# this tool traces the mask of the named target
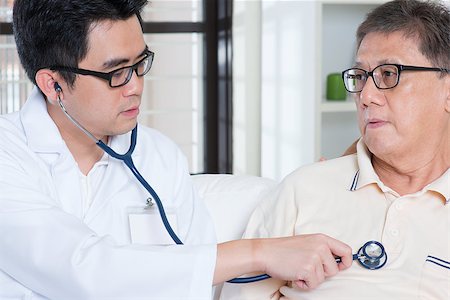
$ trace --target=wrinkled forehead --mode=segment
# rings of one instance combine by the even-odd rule
[[[381,64],[386,63],[408,64],[429,66],[431,62],[420,52],[419,45],[419,40],[417,36],[408,35],[401,31],[397,31],[392,33],[376,32],[368,33],[362,40],[357,51],[355,59],[355,65],[367,68],[368,67],[373,68]]]

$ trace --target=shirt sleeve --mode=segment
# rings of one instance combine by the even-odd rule
[[[186,245],[155,246],[137,245],[119,245],[110,237],[97,235],[82,220],[62,210],[56,198],[52,196],[51,178],[24,142],[13,136],[0,131],[0,231],[0,270],[27,288],[47,298],[58,299],[211,299],[211,285],[216,256],[216,244],[209,239],[210,234],[204,234],[197,243]],[[186,178],[180,181],[180,194],[190,189],[189,198],[186,205],[191,205],[192,232],[197,231],[201,224],[202,214],[198,213],[202,208],[192,204],[195,195],[190,186],[187,174]],[[191,231],[184,235],[191,241]],[[0,281],[0,295],[3,288]]]

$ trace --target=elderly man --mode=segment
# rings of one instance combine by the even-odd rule
[[[382,244],[388,255],[379,261],[362,261],[370,270],[357,263],[333,277],[323,278],[323,283],[316,289],[300,289],[289,282],[271,279],[248,285],[224,287],[222,299],[368,299],[450,299],[450,75],[450,18],[448,8],[443,4],[413,0],[396,0],[382,5],[375,9],[360,26],[357,33],[357,50],[355,66],[342,73],[347,90],[355,96],[359,125],[362,137],[358,143],[356,154],[300,168],[285,179],[274,195],[265,201],[253,214],[247,228],[246,237],[277,237],[321,232],[351,245],[355,254],[365,242],[375,240]],[[382,254],[375,249],[375,256]]]
[[[25,71],[35,87],[20,111],[0,117],[0,299],[94,299],[98,300],[141,299],[175,299],[210,300],[212,286],[243,274],[263,270],[271,276],[287,280],[317,282],[315,274],[304,271],[304,261],[311,261],[311,245],[329,249],[328,253],[322,251],[328,264],[317,261],[316,267],[331,269],[336,273],[351,265],[351,247],[330,237],[290,237],[279,239],[240,240],[217,244],[213,224],[206,207],[196,194],[190,180],[185,157],[174,143],[153,129],[138,124],[139,107],[143,100],[144,77],[150,70],[154,56],[143,35],[141,13],[148,0],[14,0],[13,25],[18,54]],[[331,253],[342,257],[343,263],[336,267]],[[152,208],[147,205],[150,194],[157,204]],[[126,153],[123,163],[117,153]]]

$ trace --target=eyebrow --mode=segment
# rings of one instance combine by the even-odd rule
[[[380,65],[387,64],[397,64],[397,62],[393,62],[387,59],[383,59],[383,60],[377,62],[377,65],[375,67]],[[357,68],[361,68],[362,70],[362,63],[358,61],[356,61],[353,67]]]
[[[119,65],[130,62],[130,59],[124,58],[114,58],[103,63],[103,68],[104,70],[119,66]],[[144,47],[146,48],[135,58],[139,58],[145,55],[149,50],[148,51],[148,46]]]

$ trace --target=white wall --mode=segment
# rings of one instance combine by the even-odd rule
[[[315,116],[314,111],[316,87],[315,82],[317,67],[314,62],[319,54],[314,52],[316,40],[314,34],[316,18],[316,3],[312,1],[285,1],[266,0],[262,1],[235,1],[234,40],[234,116],[235,120],[234,141],[234,172],[258,175],[279,180],[299,166],[314,162],[314,132]],[[257,24],[261,24],[261,30],[258,32]]]
[[[234,146],[233,161],[233,169],[235,174],[245,174],[260,175],[261,171],[261,157],[260,153],[261,145],[261,35],[261,1],[235,1],[233,9],[234,10],[233,25],[233,142]]]
[[[315,90],[316,67],[315,63],[318,54],[314,52],[316,40],[314,34],[316,18],[316,3],[312,1],[263,1],[262,11],[262,90],[261,171],[261,176],[280,179],[301,165],[313,162],[314,158]]]

